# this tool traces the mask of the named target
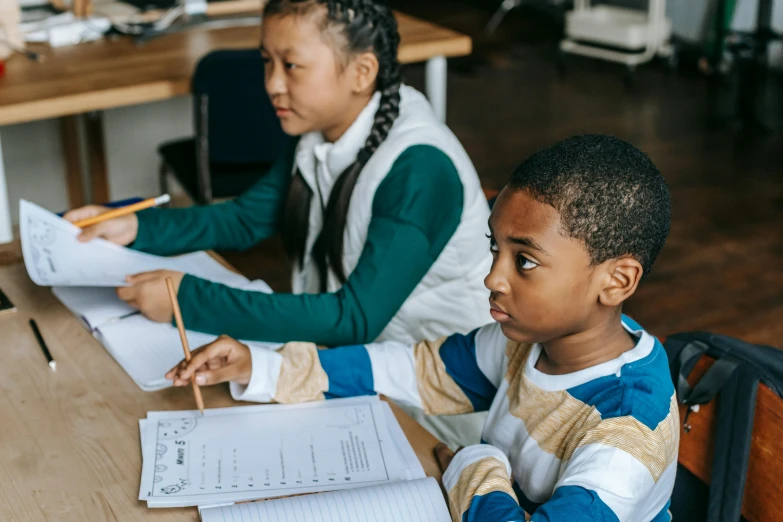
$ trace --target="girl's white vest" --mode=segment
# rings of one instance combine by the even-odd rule
[[[492,321],[489,311],[488,292],[482,283],[492,264],[487,241],[489,209],[474,167],[458,140],[446,126],[437,120],[426,98],[419,91],[407,86],[401,86],[400,112],[388,136],[372,156],[361,172],[351,198],[345,227],[343,265],[346,276],[353,272],[364,247],[372,214],[373,199],[377,188],[389,172],[396,159],[408,148],[415,145],[432,145],[445,153],[454,164],[462,182],[464,195],[460,225],[436,261],[380,335],[376,341],[392,340],[409,343],[436,338],[458,332],[464,333]],[[310,255],[313,244],[322,228],[323,212],[336,179],[355,159],[369,134],[381,95],[377,92],[351,126],[336,143],[327,143],[319,131],[301,136],[294,161],[313,193],[304,267],[292,275],[293,293],[319,293],[318,271]],[[341,286],[336,276],[330,271],[327,286],[329,292],[337,291]],[[382,294],[375,299],[385,299]]]

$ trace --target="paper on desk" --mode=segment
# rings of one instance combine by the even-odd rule
[[[403,473],[403,479],[408,480],[422,479],[426,476],[421,464],[403,430],[396,418],[388,402],[381,401],[381,407],[383,411],[386,426],[389,432],[389,444],[390,458],[398,460],[401,464],[401,469]],[[144,446],[147,431],[146,427],[149,420],[145,418],[139,420],[140,435],[142,451]]]
[[[423,471],[411,449],[400,451],[400,447],[410,446],[406,439],[399,440],[401,428],[389,430],[387,422],[393,427],[397,422],[375,396],[296,405],[269,405],[207,410],[203,417],[192,411],[174,412],[149,412],[146,422],[142,423],[143,467],[139,499],[147,501],[149,507],[195,506],[366,486],[424,477]]]
[[[103,286],[112,287],[125,286],[125,276],[153,270],[165,269],[183,272],[214,281],[234,286],[248,285],[248,279],[225,268],[203,251],[172,258],[151,255],[135,251],[98,238],[85,244],[76,239],[81,230],[71,223],[32,203],[21,199],[20,206],[20,230],[24,260],[30,278],[39,286]]]

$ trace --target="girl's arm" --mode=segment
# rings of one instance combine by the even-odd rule
[[[444,153],[430,146],[416,146],[408,149],[397,159],[390,172],[377,190],[373,202],[373,212],[365,245],[357,265],[342,288],[334,293],[312,294],[267,294],[238,290],[187,275],[182,280],[178,295],[185,323],[197,330],[217,335],[224,334],[240,339],[283,342],[296,339],[332,346],[369,342],[377,338],[433,264],[459,225],[463,206],[463,188],[453,163]]]
[[[256,184],[234,200],[218,204],[178,209],[150,209],[137,213],[139,223],[138,234],[131,248],[157,255],[173,255],[196,251],[213,249],[244,250],[277,232],[282,207],[292,175],[293,159],[297,140],[293,140],[291,144],[270,169]]]

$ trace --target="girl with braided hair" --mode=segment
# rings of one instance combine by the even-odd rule
[[[170,276],[176,281],[184,322],[194,330],[257,341],[307,341],[329,346],[384,340],[411,342],[469,330],[491,321],[483,279],[492,262],[485,243],[489,210],[473,165],[456,137],[435,117],[424,95],[402,83],[398,54],[399,36],[394,16],[386,3],[376,0],[269,0],[264,9],[261,52],[265,63],[265,87],[286,134],[297,137],[268,174],[244,194],[231,202],[187,209],[152,209],[85,229],[83,239],[100,236],[145,252],[168,255],[206,249],[245,249],[280,231],[293,265],[292,294],[242,291],[185,274],[158,271],[129,277],[129,286],[118,290],[119,295],[151,319],[166,322],[173,318],[163,278]],[[86,216],[84,208],[65,217],[75,220]]]

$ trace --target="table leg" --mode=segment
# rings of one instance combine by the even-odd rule
[[[63,159],[66,177],[67,190],[69,199],[69,209],[78,208],[84,206],[86,202],[84,192],[82,177],[82,164],[80,156],[79,121],[79,116],[66,116],[61,119],[60,135],[61,139]]]
[[[88,160],[90,169],[91,189],[91,201],[95,204],[103,204],[109,202],[109,191],[103,127],[103,120],[101,111],[87,114],[86,121],[86,133]]]
[[[445,122],[446,118],[447,71],[447,61],[445,56],[436,56],[427,60],[425,75],[426,93],[432,106],[436,116],[440,121]]]
[[[2,145],[0,142],[0,244],[10,243],[13,239],[12,220],[10,210],[10,203],[8,196],[3,159],[2,149]]]

